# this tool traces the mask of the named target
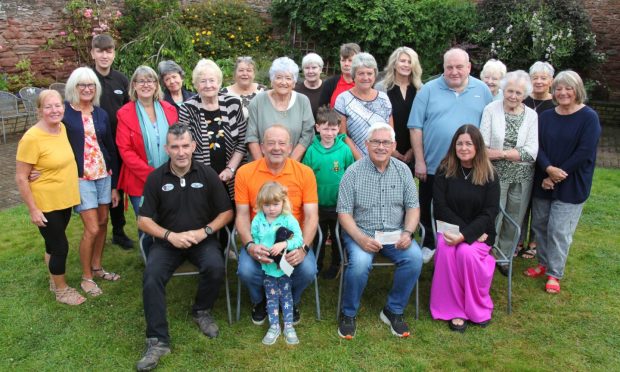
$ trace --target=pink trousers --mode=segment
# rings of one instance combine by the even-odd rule
[[[464,242],[454,246],[448,246],[444,240],[442,233],[437,233],[437,248],[435,254],[435,267],[431,289],[430,306],[431,315],[434,319],[445,320],[460,318],[479,323],[491,319],[493,308],[493,303],[489,293],[495,267],[495,259],[490,253],[491,248],[486,244],[477,241],[470,245]]]

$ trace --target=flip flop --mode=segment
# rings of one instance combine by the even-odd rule
[[[527,259],[531,259],[535,258],[537,254],[537,250],[536,247],[528,247],[527,249],[519,251],[522,258]]]
[[[535,267],[531,267],[524,271],[523,274],[528,277],[533,278],[541,277],[541,276],[545,275],[546,271],[546,267],[543,266],[539,264],[539,265]]]
[[[449,328],[453,331],[462,333],[463,332],[466,330],[467,326],[468,325],[466,320],[461,318],[456,318],[449,320],[448,323]],[[455,320],[459,320],[463,321],[463,324],[459,325],[455,324],[454,322]]]

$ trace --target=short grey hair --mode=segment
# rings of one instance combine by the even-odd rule
[[[314,53],[308,53],[303,57],[302,62],[302,69],[309,65],[315,64],[319,66],[320,69],[322,69],[324,65],[324,61],[323,60],[318,54]]]
[[[102,88],[98,78],[94,71],[88,67],[79,67],[72,72],[67,81],[65,92],[65,98],[70,104],[77,105],[80,103],[79,93],[78,91],[77,84],[82,83],[94,83],[96,86],[95,95],[92,104],[95,106],[99,106],[100,102],[100,97],[102,93]]]
[[[192,73],[192,82],[195,88],[198,89],[198,83],[201,76],[207,72],[211,71],[211,72],[215,73],[218,84],[221,89],[221,87],[223,78],[223,74],[221,70],[217,64],[213,60],[209,59],[203,59],[199,60]]]
[[[563,85],[567,87],[570,87],[574,90],[576,103],[581,104],[587,102],[587,94],[583,82],[581,78],[576,72],[570,70],[566,70],[559,73],[555,78],[551,86],[551,93],[553,96],[553,102],[557,105],[558,103],[555,97],[555,91],[558,85]]]
[[[530,76],[536,73],[544,73],[546,74],[551,78],[555,77],[554,76],[555,71],[553,67],[549,62],[537,61],[530,67],[529,72]]]
[[[183,77],[184,79],[185,75],[184,70],[175,62],[171,60],[162,60],[158,65],[158,69],[162,82],[167,74],[175,73],[178,73],[182,79]]]
[[[507,73],[501,81],[500,86],[503,91],[509,83],[523,83],[525,91],[525,96],[524,98],[530,95],[532,91],[532,85],[531,80],[529,74],[522,70],[512,71]]]
[[[291,59],[287,57],[281,57],[275,59],[272,64],[269,70],[269,79],[273,82],[277,73],[290,73],[293,77],[294,82],[297,82],[299,74],[299,66]]]
[[[167,137],[167,143],[169,142],[168,139],[169,136],[174,136],[172,137],[176,138],[183,136],[185,133],[189,133],[192,141],[193,142],[194,140],[190,130],[189,126],[184,124],[179,123],[175,123],[168,128]]]
[[[375,132],[382,130],[386,130],[390,132],[390,136],[392,141],[395,141],[395,132],[394,130],[388,123],[379,121],[372,124],[371,125],[368,130],[366,140],[369,141],[372,137]]]
[[[134,85],[140,77],[154,79],[156,84],[155,91],[153,97],[153,101],[158,101],[163,99],[163,93],[161,87],[160,82],[156,73],[150,66],[143,65],[137,67],[131,78],[129,86],[129,92],[128,92],[130,99],[134,102],[138,100],[137,94]]]
[[[480,78],[483,79],[490,74],[499,73],[500,77],[500,80],[507,74],[507,69],[504,63],[499,60],[493,59],[489,59],[485,64],[480,74]]]
[[[363,52],[356,54],[353,58],[351,68],[351,74],[354,78],[358,68],[372,68],[375,73],[375,79],[378,74],[378,70],[376,61],[374,57],[369,53]]]

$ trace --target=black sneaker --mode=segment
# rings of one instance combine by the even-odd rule
[[[508,277],[509,270],[509,266],[506,264],[500,264],[496,263],[496,266],[498,270],[503,276]]]
[[[253,323],[256,325],[262,325],[265,321],[267,317],[266,302],[264,298],[260,303],[256,304],[253,305],[251,318]]]
[[[390,311],[384,307],[380,314],[380,319],[386,324],[390,325],[392,334],[398,337],[406,337],[410,336],[408,324],[404,320],[402,314],[395,314]]]
[[[294,326],[300,323],[301,317],[299,307],[300,304],[298,304],[293,306],[293,324]]]
[[[134,246],[134,242],[128,237],[123,233],[124,234],[114,234],[112,238],[112,243],[119,246],[124,249],[129,250],[127,249],[132,249]]]
[[[356,321],[355,317],[348,317],[341,313],[339,322],[338,333],[339,337],[349,340],[353,339],[355,335],[356,331]]]
[[[137,371],[149,371],[157,367],[160,358],[165,355],[170,353],[170,348],[168,344],[161,342],[159,342],[157,338],[146,338],[146,348],[142,358],[137,362],[136,367]]]
[[[209,310],[201,310],[196,312],[193,317],[194,322],[197,323],[200,329],[206,336],[210,338],[216,338],[219,334],[219,328],[215,322]]]
[[[328,280],[332,280],[338,277],[340,271],[340,267],[338,266],[332,265],[325,271],[321,273],[321,277],[324,279]]]

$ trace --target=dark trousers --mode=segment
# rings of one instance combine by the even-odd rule
[[[110,203],[110,218],[112,226],[112,231],[113,235],[125,235],[124,231],[124,227],[126,223],[124,205],[124,194],[122,190],[118,190],[120,200],[117,206],[113,208]]]
[[[146,338],[156,337],[160,341],[169,343],[168,323],[166,316],[166,310],[165,287],[176,269],[187,259],[199,269],[200,277],[194,304],[192,310],[193,314],[201,310],[212,309],[217,298],[219,291],[224,279],[224,259],[217,239],[212,237],[188,249],[177,249],[168,243],[157,239],[151,248],[147,261],[143,279],[143,293],[144,311],[147,325]]]
[[[331,235],[332,244],[331,245],[331,266],[340,266],[340,256],[336,240],[335,230],[337,222],[337,213],[335,207],[333,208],[319,207],[319,225],[321,229],[323,241],[319,243],[321,248],[317,264],[318,271],[322,270],[325,253],[327,237]]]
[[[431,205],[433,197],[433,193],[434,175],[427,174],[426,182],[419,181],[419,193],[420,215],[420,220],[426,231],[425,240],[424,238],[423,246],[431,249],[435,249],[435,240],[432,232],[431,209]]]
[[[45,227],[39,227],[39,230],[44,240],[46,253],[50,254],[48,269],[52,275],[64,275],[66,268],[66,260],[68,253],[69,246],[66,234],[66,229],[69,223],[71,216],[71,208],[67,208],[62,210],[57,210],[43,213],[47,221]]]

